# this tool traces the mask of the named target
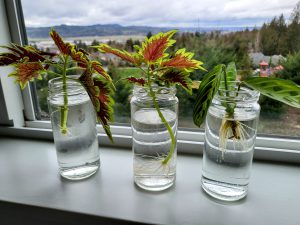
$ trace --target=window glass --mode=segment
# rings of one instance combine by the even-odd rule
[[[149,37],[153,34],[175,28],[179,30],[175,38],[177,42],[172,50],[179,48],[184,48],[195,53],[196,59],[203,61],[205,69],[210,70],[216,64],[236,61],[240,80],[250,76],[273,76],[291,80],[300,85],[300,3],[294,0],[278,1],[267,0],[263,2],[256,0],[241,1],[224,0],[204,0],[200,2],[196,0],[178,0],[174,1],[162,0],[156,4],[152,1],[140,0],[115,0],[111,1],[97,0],[79,1],[75,3],[71,0],[52,0],[46,1],[22,0],[24,14],[29,44],[45,51],[57,51],[48,35],[50,28],[53,27],[68,41],[75,44],[91,53],[92,57],[99,60],[109,72],[115,82],[123,78],[139,72],[138,70],[110,55],[102,54],[89,47],[104,42],[121,49],[133,51],[133,45],[139,45],[145,36]],[[282,104],[262,96],[260,100],[261,112],[259,127],[259,133],[292,136],[300,136],[300,110]],[[121,80],[116,85],[118,90],[115,94],[115,123],[130,123],[130,101],[132,86]],[[196,94],[196,90],[191,96],[178,87],[177,95],[180,102],[179,127],[194,128],[192,117],[192,109]],[[42,120],[49,120],[47,101],[47,82],[52,76],[48,76],[43,80],[36,82],[37,93]],[[192,78],[198,81],[205,74],[201,70],[193,73]]]

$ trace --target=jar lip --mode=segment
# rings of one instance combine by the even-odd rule
[[[67,79],[67,82],[70,83],[80,83],[80,82],[73,79],[78,79],[79,77],[79,75],[68,75],[67,78],[73,78],[71,79]],[[58,83],[62,82],[62,77],[57,77],[53,78],[48,81],[49,85],[52,84]]]
[[[80,76],[78,75],[68,75],[67,77],[68,77],[73,79],[68,79],[66,80],[67,84],[66,94],[69,95],[69,96],[78,94],[86,92],[86,90],[77,78]],[[63,95],[65,94],[65,91],[63,89],[63,81],[62,77],[57,77],[50,80],[49,79],[48,86],[48,91],[49,95],[52,95],[53,94],[58,96]]]
[[[176,89],[175,85],[167,87],[168,86],[160,86],[157,84],[153,84],[151,85],[154,92],[158,95],[163,96],[161,95],[166,95],[170,94],[175,95],[176,93]],[[135,95],[148,96],[148,88],[147,86],[143,86],[137,85],[135,83],[133,90],[133,94]]]
[[[259,98],[260,94],[260,92],[249,88],[248,87],[244,87],[234,86],[234,89],[232,90],[225,90],[225,88],[219,88],[219,89],[214,97],[217,100],[224,102],[224,101],[229,102],[257,102]],[[235,82],[236,84],[240,84],[240,82]]]
[[[154,89],[163,89],[172,91],[176,91],[176,87],[175,85],[169,86],[161,86],[157,84],[151,84],[151,87]],[[144,90],[148,88],[149,87],[134,84],[134,89],[139,90]]]

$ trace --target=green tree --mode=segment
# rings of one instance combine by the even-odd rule
[[[265,55],[273,55],[282,53],[283,54],[287,52],[279,52],[279,49],[286,49],[286,45],[283,40],[285,34],[286,28],[286,27],[283,15],[281,15],[277,20],[277,17],[273,18],[271,22],[268,24],[264,24],[261,29],[260,34],[260,44],[262,51]],[[278,46],[281,44],[283,46]]]
[[[284,69],[282,71],[278,72],[278,76],[281,78],[291,80],[300,85],[300,51],[295,54],[292,54],[288,55],[287,60],[281,63]]]
[[[298,2],[291,15],[290,19],[290,23],[287,29],[287,32],[286,37],[289,50],[289,53],[294,53],[299,51],[300,49],[300,2]]]
[[[127,40],[126,41],[124,48],[126,51],[133,52],[134,50],[134,46],[133,48],[134,44],[134,43],[132,39],[131,38]]]
[[[146,36],[147,36],[147,38],[153,37],[151,36],[153,35],[151,31],[149,31]]]

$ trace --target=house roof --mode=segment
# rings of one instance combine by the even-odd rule
[[[263,60],[264,61],[262,61],[258,64],[261,66],[268,66],[269,64]]]
[[[274,69],[277,70],[283,70],[285,68],[281,65],[276,66]]]

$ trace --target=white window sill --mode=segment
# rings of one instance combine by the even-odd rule
[[[248,197],[236,203],[226,204],[211,199],[202,191],[200,182],[202,157],[179,155],[178,157],[176,186],[168,190],[160,193],[152,193],[141,190],[134,185],[132,174],[132,155],[130,151],[100,147],[101,161],[100,171],[89,179],[77,182],[70,182],[59,177],[55,149],[53,142],[27,139],[0,137],[0,224],[98,224],[130,224],[134,222],[139,223],[164,224],[201,224],[205,225],[210,224],[248,224],[265,225],[298,224],[300,220],[299,210],[300,200],[299,193],[300,181],[299,176],[300,166],[293,164],[274,164],[263,162],[254,162]]]
[[[300,163],[300,138],[283,138],[277,137],[257,136],[256,142],[254,158],[262,160],[281,162]],[[18,127],[0,126],[0,135],[35,139],[52,140],[53,142],[53,135],[50,122],[48,121],[27,121],[25,127]],[[112,125],[111,128],[113,135],[114,143],[110,142],[101,126],[97,124],[99,143],[100,146],[105,146],[114,148],[118,147],[131,149],[132,143],[132,132],[130,126],[122,126]],[[198,155],[202,155],[204,140],[204,132],[199,132],[184,130],[179,130],[177,134],[177,149],[179,153],[182,153]]]

